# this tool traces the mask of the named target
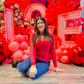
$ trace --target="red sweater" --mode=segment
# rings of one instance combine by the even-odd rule
[[[35,59],[42,60],[42,61],[50,61],[50,54],[51,54],[52,59],[54,64],[54,67],[57,67],[56,53],[55,53],[55,43],[54,43],[54,36],[51,34],[51,36],[53,41],[51,42],[50,41],[45,41],[45,40],[44,41],[41,41],[41,37],[37,43],[35,42],[34,44],[33,40],[35,35],[34,33],[30,35],[30,50],[31,52],[30,55],[31,55],[31,65],[35,65],[36,64]],[[51,53],[49,54],[49,53]]]

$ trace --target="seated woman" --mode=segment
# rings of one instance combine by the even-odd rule
[[[16,66],[18,70],[22,73],[26,73],[28,77],[33,78],[31,79],[35,79],[39,77],[45,73],[49,69],[50,63],[50,59],[52,57],[53,62],[55,69],[55,70],[58,74],[58,70],[56,56],[55,49],[54,40],[54,36],[51,34],[49,34],[47,25],[46,20],[42,17],[38,17],[36,20],[35,29],[35,33],[32,33],[30,36],[30,50],[31,54],[30,55],[27,59],[23,61],[22,59],[18,61],[15,61],[12,65],[13,67]],[[51,53],[51,57],[50,58],[50,53]]]

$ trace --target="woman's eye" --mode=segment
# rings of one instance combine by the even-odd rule
[[[40,23],[43,24],[43,22]]]
[[[39,25],[39,23],[36,24]]]

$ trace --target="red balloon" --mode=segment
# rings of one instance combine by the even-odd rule
[[[84,18],[81,18],[81,21],[84,22]]]
[[[69,63],[69,57],[65,55],[61,57],[61,62],[65,64]]]
[[[3,55],[0,55],[0,65],[4,60],[5,62],[4,57],[5,59],[5,55],[1,56]]]
[[[60,46],[60,49],[63,50],[65,49],[65,46],[61,45],[63,46]]]
[[[63,55],[68,55],[68,51],[67,50],[63,50]]]
[[[9,49],[12,51],[17,51],[19,48],[19,43],[15,41],[13,41],[9,43]]]
[[[24,36],[24,40],[27,40],[28,38],[28,36]]]
[[[11,64],[13,61],[13,59],[8,59],[9,64]]]
[[[23,36],[19,34],[20,35],[17,35],[15,39],[18,43],[22,43],[24,41],[24,37]]]
[[[71,49],[70,48],[70,46],[66,45],[65,48],[67,50]]]
[[[70,49],[70,54],[71,60],[72,60],[74,64],[83,64],[84,62],[84,49],[81,47],[75,46]]]

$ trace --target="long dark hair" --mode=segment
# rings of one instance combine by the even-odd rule
[[[40,32],[37,26],[37,21],[40,19],[44,22],[45,26],[44,33],[44,37],[52,42],[52,38],[48,31],[48,28],[47,23],[45,19],[46,18],[44,18],[40,16],[41,17],[37,17],[36,19],[35,26],[34,31],[35,29],[36,34],[34,38],[34,44],[36,40],[37,41],[38,41],[40,37]]]

